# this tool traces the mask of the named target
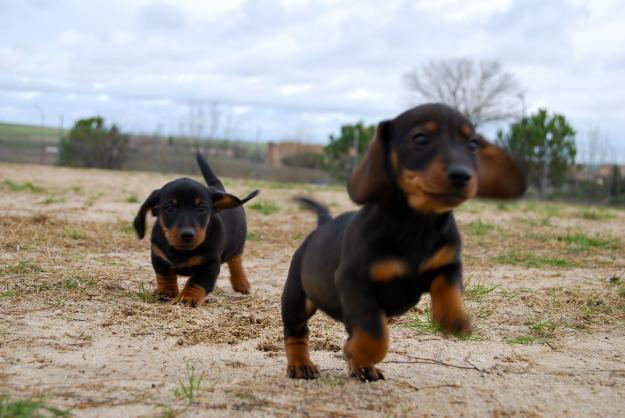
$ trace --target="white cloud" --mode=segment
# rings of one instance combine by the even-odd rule
[[[484,0],[465,3],[458,0],[385,1],[329,0],[224,1],[212,0],[113,0],[97,5],[76,0],[61,0],[53,2],[3,2],[0,17],[0,102],[2,117],[37,124],[41,118],[32,103],[42,107],[50,124],[62,113],[66,121],[98,112],[125,127],[151,132],[158,125],[172,134],[184,123],[190,102],[218,103],[238,114],[236,134],[254,140],[259,133],[273,139],[292,137],[298,133],[321,143],[343,123],[362,119],[371,124],[402,112],[406,105],[402,74],[429,59],[462,56],[500,60],[505,69],[518,75],[526,89],[529,110],[542,106],[568,115],[579,124],[598,124],[625,155],[625,119],[625,92],[621,87],[625,73],[625,11],[621,1],[543,0]]]

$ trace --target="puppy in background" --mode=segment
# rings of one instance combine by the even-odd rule
[[[161,188],[153,191],[141,206],[133,224],[140,239],[145,235],[145,219],[148,212],[157,218],[151,237],[151,261],[156,274],[156,295],[195,307],[203,303],[207,294],[213,290],[222,263],[227,263],[230,271],[230,278],[233,289],[241,293],[249,293],[250,286],[243,267],[242,258],[247,233],[245,212],[242,205],[258,194],[258,189],[242,199],[226,192],[222,183],[214,173],[202,155],[198,152],[196,159],[207,186],[189,178],[180,178],[166,184]],[[177,281],[177,275],[189,276],[183,290],[179,292]]]

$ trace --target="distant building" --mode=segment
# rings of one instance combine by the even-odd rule
[[[268,142],[267,147],[267,161],[270,167],[278,167],[285,166],[284,161],[285,157],[310,154],[315,155],[323,155],[324,145],[307,144],[298,142],[281,142],[277,143],[273,142]]]
[[[587,181],[599,184],[603,184],[604,180],[612,176],[614,164],[606,164],[594,165],[578,164],[577,169],[574,174],[574,179],[578,181]],[[621,177],[625,177],[625,165],[617,165]]]

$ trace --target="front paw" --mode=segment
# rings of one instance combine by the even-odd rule
[[[173,287],[169,286],[171,287],[157,287],[154,292],[155,295],[161,299],[169,300],[173,299],[177,297],[179,293],[178,288],[177,286]]]
[[[308,364],[296,365],[287,365],[287,377],[295,379],[307,379],[305,380],[315,379],[319,377],[319,371],[318,366],[313,363]]]
[[[373,382],[379,380],[384,380],[385,378],[381,370],[373,366],[357,367],[351,364],[349,366],[349,373],[350,377],[357,379],[363,382]]]
[[[233,279],[232,284],[233,290],[234,290],[239,293],[246,294],[250,292],[251,287],[249,283],[246,278],[243,278],[243,280],[234,281]]]
[[[465,336],[470,334],[472,330],[471,322],[468,316],[465,312],[461,312],[453,314],[450,314],[450,312],[445,312],[446,315],[442,315],[434,321],[446,332],[451,333],[455,335]]]
[[[206,292],[202,287],[194,285],[186,286],[180,294],[175,298],[174,303],[180,303],[185,304],[191,307],[197,307],[203,304],[206,297]]]

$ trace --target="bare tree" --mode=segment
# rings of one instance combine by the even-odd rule
[[[522,113],[524,105],[523,90],[520,86],[515,76],[502,70],[499,62],[483,60],[478,62],[466,58],[431,61],[405,74],[404,79],[408,88],[416,93],[420,99],[442,102],[456,108],[468,117],[475,125],[517,117]]]

